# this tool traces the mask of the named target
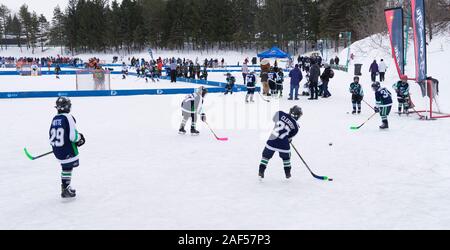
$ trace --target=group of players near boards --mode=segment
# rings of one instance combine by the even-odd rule
[[[71,100],[67,97],[59,97],[56,102],[57,115],[52,120],[49,132],[49,137],[50,143],[53,149],[54,156],[58,159],[62,167],[61,178],[61,198],[71,198],[76,197],[76,190],[71,187],[72,173],[74,168],[79,167],[79,153],[78,148],[84,145],[86,141],[84,135],[77,130],[75,118],[70,114],[72,106]],[[303,109],[295,104],[288,112],[280,111],[276,112],[273,118],[275,125],[263,151],[259,167],[258,175],[261,180],[265,178],[265,172],[270,161],[277,152],[283,161],[283,165],[286,179],[292,178],[291,169],[291,144],[294,137],[298,134],[300,126],[299,121],[303,114]],[[201,133],[197,130],[197,123],[199,116],[203,123],[207,121],[206,115],[203,109],[205,98],[208,93],[208,89],[202,86],[195,92],[185,97],[181,104],[182,120],[179,131],[179,135],[187,135],[185,127],[190,119],[191,121],[191,135],[197,136]],[[380,113],[383,123],[379,129],[389,129],[388,118],[393,104],[391,93],[378,82],[374,82],[371,87],[375,93],[376,103],[375,112]],[[401,80],[394,85],[399,101],[399,114],[407,113],[411,103],[410,100],[408,79],[407,76],[401,76]],[[362,107],[361,103],[364,97],[364,90],[359,82],[360,78],[356,76],[350,87],[350,93],[352,94],[353,114],[360,114]],[[247,77],[247,86],[257,82],[253,71]],[[248,92],[246,98],[246,102],[250,96],[250,102],[253,101],[253,96],[255,92],[255,88],[248,88]]]

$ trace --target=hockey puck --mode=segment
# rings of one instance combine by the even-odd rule
[[[329,143],[329,146],[333,146],[333,143]]]

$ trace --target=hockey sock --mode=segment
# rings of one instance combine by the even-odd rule
[[[358,104],[357,107],[359,112],[361,112],[362,107],[361,104]]]
[[[250,101],[253,102],[254,100],[254,94],[251,94],[250,97]]]
[[[249,102],[249,99],[250,95],[248,93],[246,96],[246,102]]]
[[[357,104],[355,103],[353,103],[353,111],[356,112],[357,106]]]
[[[187,122],[187,120],[185,119],[183,119],[180,127],[183,128],[184,128]]]
[[[72,170],[68,171],[69,170],[63,170],[61,174],[62,184],[62,185],[64,189],[68,187],[69,186],[70,186],[72,175]]]

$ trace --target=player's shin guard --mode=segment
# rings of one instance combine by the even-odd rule
[[[289,160],[284,160],[283,162],[285,173],[287,179],[291,178],[291,161]]]
[[[265,171],[269,162],[269,159],[263,158],[261,161],[259,168],[259,176],[260,178],[264,178],[265,176]]]
[[[62,186],[64,189],[68,187],[69,186],[70,186],[72,175],[72,170],[63,170],[61,174]]]

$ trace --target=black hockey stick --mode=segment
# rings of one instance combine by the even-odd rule
[[[31,160],[34,161],[32,160],[36,160],[44,157],[49,155],[53,153],[53,151],[40,155],[35,157],[30,154],[26,148],[24,148],[24,152],[27,157]]]
[[[291,142],[291,145],[294,150],[300,158],[301,160],[312,175],[314,178],[325,181],[333,181],[333,179],[326,176],[319,176],[317,175],[313,172],[312,171],[308,165],[300,154],[299,152],[293,144]]]
[[[367,119],[367,121],[366,121],[362,124],[359,126],[353,126],[349,129],[354,130],[358,130],[362,127],[376,115],[378,113],[374,113],[372,116]]]

